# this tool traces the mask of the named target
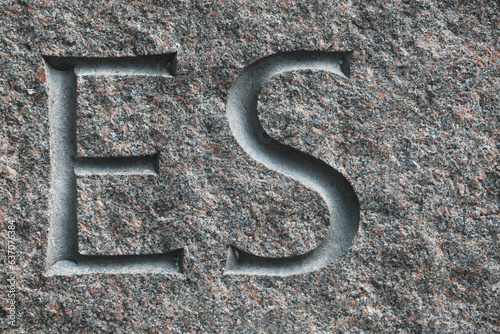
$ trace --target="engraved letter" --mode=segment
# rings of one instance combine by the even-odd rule
[[[319,193],[328,205],[330,216],[330,225],[325,238],[317,248],[298,256],[282,258],[270,258],[256,256],[230,246],[225,274],[232,274],[282,276],[306,273],[318,270],[328,265],[341,255],[350,245],[358,229],[359,215],[359,203],[353,188],[342,174],[322,161],[289,146],[280,143],[269,136],[262,127],[258,118],[257,103],[262,86],[272,77],[287,71],[308,69],[329,71],[344,77],[349,77],[351,52],[318,52],[301,51],[276,54],[262,59],[245,68],[236,80],[229,95],[227,109],[227,114],[233,135],[241,146],[251,157],[272,169],[297,180]]]
[[[78,249],[77,198],[76,175],[108,175],[112,174],[127,175],[158,175],[158,155],[137,157],[101,158],[77,158],[76,147],[76,130],[77,76],[114,75],[129,75],[172,76],[174,72],[175,54],[134,57],[112,58],[44,57],[48,74],[51,178],[51,187],[49,209],[50,226],[47,259],[47,275],[71,275],[101,273],[181,273],[182,248],[163,254],[102,256],[98,255],[80,255]]]

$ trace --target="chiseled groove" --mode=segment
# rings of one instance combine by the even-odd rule
[[[75,171],[76,175],[86,176],[87,175],[158,175],[159,171],[159,154],[154,155],[131,157],[84,157],[78,158],[75,162]]]
[[[49,223],[47,262],[48,267],[61,260],[75,260],[78,255],[77,220],[77,194],[76,177],[73,167],[73,162],[76,156],[76,140],[71,140],[76,137],[76,91],[77,84],[76,77],[73,71],[62,71],[46,66],[48,82],[48,99],[50,139],[51,182],[49,204]]]
[[[269,136],[262,127],[258,115],[257,107],[258,97],[263,85],[274,76],[287,71],[307,69],[323,70],[335,73],[342,77],[348,77],[350,73],[350,64],[351,52],[321,52],[300,51],[276,54],[262,59],[247,67],[237,78],[229,95],[227,107],[227,115],[233,135],[245,151],[253,158],[270,168],[299,181],[320,194],[327,204],[330,212],[330,224],[326,236],[317,248],[299,256],[278,258],[259,257],[230,246],[225,274],[281,276],[306,273],[321,269],[335,260],[349,247],[357,231],[359,222],[359,203],[353,188],[342,174],[319,159],[286,145],[280,143]]]
[[[133,274],[137,273],[158,274],[182,274],[182,269],[183,249],[179,249],[163,254],[133,255],[114,255],[110,256],[98,255],[79,255],[75,261],[65,260],[59,261],[50,267],[47,271],[47,276],[66,275],[106,274]]]
[[[73,70],[77,76],[97,76],[101,75],[124,76],[153,76],[170,77],[175,76],[176,66],[176,53],[171,53],[167,54],[127,57],[101,58],[91,57],[65,57],[43,56],[46,62],[53,68],[60,71]]]

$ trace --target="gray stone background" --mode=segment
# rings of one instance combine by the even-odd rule
[[[152,1],[99,1],[70,3],[65,1],[4,1],[0,2],[0,222],[2,229],[0,331],[24,333],[91,332],[255,333],[404,332],[499,332],[499,237],[499,25],[497,1],[275,1],[174,2]],[[142,254],[163,252],[182,247],[186,249],[184,275],[103,275],[44,277],[47,244],[50,165],[46,75],[42,55],[104,57],[145,55],[177,52],[178,70],[176,78],[79,77],[77,134],[79,156],[119,156],[161,153],[160,177],[91,176],[78,178],[80,252],[87,254]],[[298,255],[315,247],[324,234],[329,214],[319,195],[299,184],[252,161],[233,139],[224,113],[230,86],[244,67],[267,55],[292,50],[354,50],[351,79],[344,79],[319,71],[295,71],[274,78],[265,87],[258,102],[261,120],[271,136],[317,157],[338,169],[350,180],[361,202],[361,226],[352,246],[338,261],[315,273],[281,278],[223,275],[229,243],[262,256]],[[8,224],[15,224],[16,266],[11,274],[6,264]],[[6,298],[9,274],[15,276],[15,327],[9,324]]]

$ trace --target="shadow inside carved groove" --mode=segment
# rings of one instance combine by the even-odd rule
[[[158,175],[159,169],[159,154],[154,154],[156,155],[133,157],[85,157],[77,158],[75,165],[75,171],[76,175]]]
[[[179,249],[163,254],[131,255],[80,255],[74,260],[61,260],[50,267],[47,271],[47,276],[60,275],[74,275],[97,274],[133,274],[137,273],[160,274],[182,273],[182,267],[183,249]]]
[[[236,274],[282,276],[311,272],[326,266],[336,259],[349,247],[358,229],[359,217],[359,203],[353,188],[342,174],[319,159],[279,142],[269,136],[263,128],[258,117],[257,104],[260,92],[264,84],[274,76],[287,71],[308,69],[330,71],[342,77],[350,76],[350,62],[351,52],[320,52],[301,51],[276,54],[262,59],[246,68],[236,80],[229,95],[227,107],[227,115],[233,135],[241,146],[249,155],[269,168],[296,179],[320,194],[328,206],[330,215],[330,223],[326,236],[317,248],[299,256],[276,258],[260,257],[240,250],[233,246],[230,247],[226,267],[226,274]]]
[[[136,57],[110,58],[58,57],[44,56],[47,72],[50,138],[51,180],[49,207],[49,226],[47,258],[47,275],[75,275],[97,273],[119,274],[124,273],[154,273],[173,274],[182,272],[182,249],[160,254],[103,256],[99,255],[83,255],[79,253],[78,245],[77,200],[77,175],[100,175],[104,174],[133,175],[157,175],[159,168],[159,155],[112,158],[107,157],[87,158],[77,158],[76,147],[77,75],[136,75],[173,76],[175,71],[175,53],[172,54]]]
[[[77,76],[112,75],[130,76],[134,75],[149,76],[175,76],[176,64],[176,53],[165,54],[128,57],[109,57],[105,58],[89,57],[65,57],[43,56],[47,64],[52,68],[59,71],[64,71],[73,70]]]

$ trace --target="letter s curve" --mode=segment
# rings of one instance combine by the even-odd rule
[[[229,94],[227,106],[227,115],[232,133],[239,144],[249,155],[269,168],[297,180],[320,194],[327,204],[330,216],[330,223],[327,234],[318,247],[304,254],[292,257],[276,258],[261,257],[243,251],[231,246],[229,251],[225,274],[284,276],[307,273],[318,270],[330,264],[350,246],[358,229],[359,221],[359,202],[353,188],[342,174],[321,160],[289,146],[280,143],[267,134],[259,121],[257,107],[258,97],[264,84],[274,76],[287,71],[308,69],[329,71],[343,77],[350,76],[350,59],[353,52],[333,52],[297,51],[275,54],[261,59],[245,68],[236,80]]]

